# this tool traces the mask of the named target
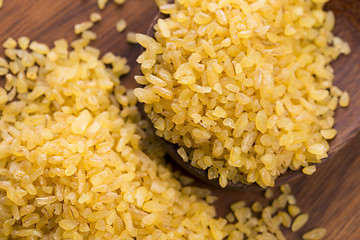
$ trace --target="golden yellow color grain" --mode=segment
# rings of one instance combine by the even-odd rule
[[[277,177],[289,170],[296,170],[304,168],[303,173],[312,174],[315,168],[310,165],[326,157],[329,146],[327,140],[335,137],[336,132],[333,128],[334,112],[338,105],[345,107],[349,105],[349,95],[333,86],[334,75],[330,63],[340,55],[350,53],[349,45],[331,33],[335,23],[335,17],[332,12],[323,10],[324,1],[267,1],[263,0],[234,2],[230,0],[185,1],[177,0],[172,4],[159,1],[160,11],[171,16],[158,20],[154,27],[155,33],[153,37],[137,34],[135,40],[146,49],[137,59],[145,78],[137,77],[138,82],[146,86],[142,89],[134,91],[140,102],[144,102],[146,112],[154,124],[161,119],[168,123],[166,128],[157,124],[156,134],[166,140],[177,144],[184,149],[195,167],[208,170],[209,179],[218,178],[220,185],[224,187],[228,182],[250,184],[255,183],[262,187],[273,186]],[[202,152],[200,158],[193,157],[196,151]],[[213,162],[222,162],[218,166]],[[207,160],[207,164],[203,161],[204,156]],[[133,43],[133,36],[129,37]]]

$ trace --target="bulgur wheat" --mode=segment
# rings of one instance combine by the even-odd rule
[[[137,101],[133,92],[120,85],[119,77],[129,71],[126,60],[109,53],[99,60],[100,51],[87,45],[90,39],[79,39],[69,44],[75,48],[69,52],[67,42],[61,39],[54,42],[53,49],[41,43],[30,43],[32,51],[13,49],[16,55],[12,61],[18,62],[18,72],[6,74],[5,89],[0,88],[0,226],[0,238],[5,239],[112,239],[215,239],[285,239],[279,227],[285,221],[278,210],[294,200],[289,186],[282,187],[282,194],[268,206],[253,205],[253,209],[261,214],[260,218],[253,215],[251,209],[242,201],[231,205],[232,211],[226,219],[216,217],[215,207],[209,204],[216,200],[207,189],[181,185],[191,183],[191,179],[173,172],[165,163],[163,148],[149,127],[147,121],[141,119],[136,106]],[[11,64],[1,64],[6,70]],[[308,234],[304,237],[314,237]]]
[[[256,183],[261,187],[274,186],[275,179],[289,169],[294,170],[304,168],[303,173],[312,174],[315,169],[312,165],[327,157],[329,146],[327,140],[335,137],[334,122],[334,112],[338,104],[345,108],[349,103],[349,95],[333,86],[334,73],[329,63],[340,55],[350,53],[349,45],[331,33],[335,20],[333,12],[322,10],[327,1],[283,0],[268,1],[262,0],[253,1],[211,0],[201,1],[175,0],[175,3],[160,4],[160,11],[169,16],[159,20],[154,27],[155,31],[154,38],[141,34],[136,34],[137,42],[146,49],[137,59],[144,76],[139,76],[135,79],[146,87],[136,89],[135,94],[141,102],[145,103],[145,111],[157,130],[157,135],[181,147],[182,158],[185,154],[193,166],[207,170],[209,179],[218,178],[221,186],[225,188],[228,182],[249,184]]]

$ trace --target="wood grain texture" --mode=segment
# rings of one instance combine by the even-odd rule
[[[304,230],[319,226],[326,227],[328,231],[327,239],[338,239],[355,240],[360,239],[360,180],[358,176],[360,172],[360,105],[360,51],[359,47],[360,39],[360,0],[332,0],[326,7],[335,11],[337,19],[335,33],[349,42],[352,49],[352,55],[345,57],[341,57],[333,64],[336,74],[335,82],[340,88],[349,92],[352,99],[351,105],[345,109],[339,109],[336,113],[336,127],[339,133],[337,137],[332,141],[329,159],[321,165],[318,171],[312,176],[302,176],[291,182],[294,194],[297,198],[299,206],[306,212],[311,213],[311,217]],[[111,0],[104,11],[98,11],[95,0],[4,0],[4,7],[0,9],[0,43],[8,37],[16,38],[25,35],[32,39],[52,45],[53,41],[63,37],[70,41],[76,37],[73,31],[74,24],[88,20],[90,13],[96,11],[102,14],[103,20],[95,25],[93,30],[98,34],[98,38],[92,45],[100,49],[103,54],[107,51],[111,51],[117,54],[128,58],[130,64],[133,68],[132,73],[122,79],[127,87],[134,87],[135,83],[132,76],[139,71],[135,61],[140,50],[139,46],[126,44],[126,32],[131,31],[145,33],[157,11],[152,0],[128,0],[124,6],[116,6]],[[220,216],[226,214],[229,204],[238,200],[245,200],[249,202],[263,198],[261,192],[236,192],[211,188],[220,199],[215,203]],[[125,33],[118,34],[115,29],[115,22],[123,17],[127,21],[128,27]],[[301,239],[302,229],[296,234],[286,231],[287,238],[295,240]]]

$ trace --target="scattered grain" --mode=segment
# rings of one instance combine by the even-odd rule
[[[94,23],[99,22],[102,18],[101,14],[96,12],[94,12],[90,14],[90,21]]]
[[[303,214],[302,214],[296,217],[291,227],[291,230],[294,232],[298,231],[301,228],[305,225],[309,218],[309,215],[305,213]]]
[[[123,19],[119,19],[121,20],[117,21],[116,26],[116,30],[120,33],[124,31],[126,29],[127,25],[125,20]]]
[[[134,44],[138,43],[137,42],[136,37],[136,33],[132,32],[128,32],[126,37],[128,42]]]
[[[74,33],[76,34],[80,34],[89,29],[93,26],[94,23],[91,21],[86,21],[75,25],[74,28]]]
[[[302,236],[304,240],[319,240],[324,238],[326,234],[326,232],[327,232],[325,228],[317,228],[312,230],[308,232],[307,232]]]
[[[108,1],[109,0],[97,0],[97,4],[99,9],[102,10],[104,9]]]

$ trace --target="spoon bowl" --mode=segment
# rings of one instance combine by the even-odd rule
[[[339,151],[352,141],[352,140],[360,130],[360,95],[358,90],[360,87],[360,66],[360,52],[359,46],[360,42],[360,2],[353,0],[331,0],[325,7],[326,10],[330,10],[334,12],[336,19],[336,24],[333,33],[349,43],[352,50],[351,54],[347,56],[341,56],[331,64],[335,72],[335,78],[334,85],[338,86],[341,90],[349,92],[350,98],[350,106],[346,108],[337,108],[335,116],[335,128],[338,132],[336,137],[330,141],[330,148],[327,158],[322,160],[322,162],[327,161],[335,157]],[[184,162],[177,152],[179,146],[162,139],[160,139],[169,156],[179,165],[192,175],[204,182],[220,188],[218,178],[210,180],[209,181],[207,171],[192,166],[190,162]],[[303,175],[302,170],[294,171],[289,170],[276,179],[275,184],[277,186],[284,184]],[[247,185],[242,183],[233,184],[230,180],[225,189],[234,190],[264,190],[256,184]],[[154,37],[154,31],[153,27],[157,23],[158,19],[166,17],[165,15],[159,12],[154,18],[146,34]],[[139,105],[139,109],[143,109],[143,105]]]

